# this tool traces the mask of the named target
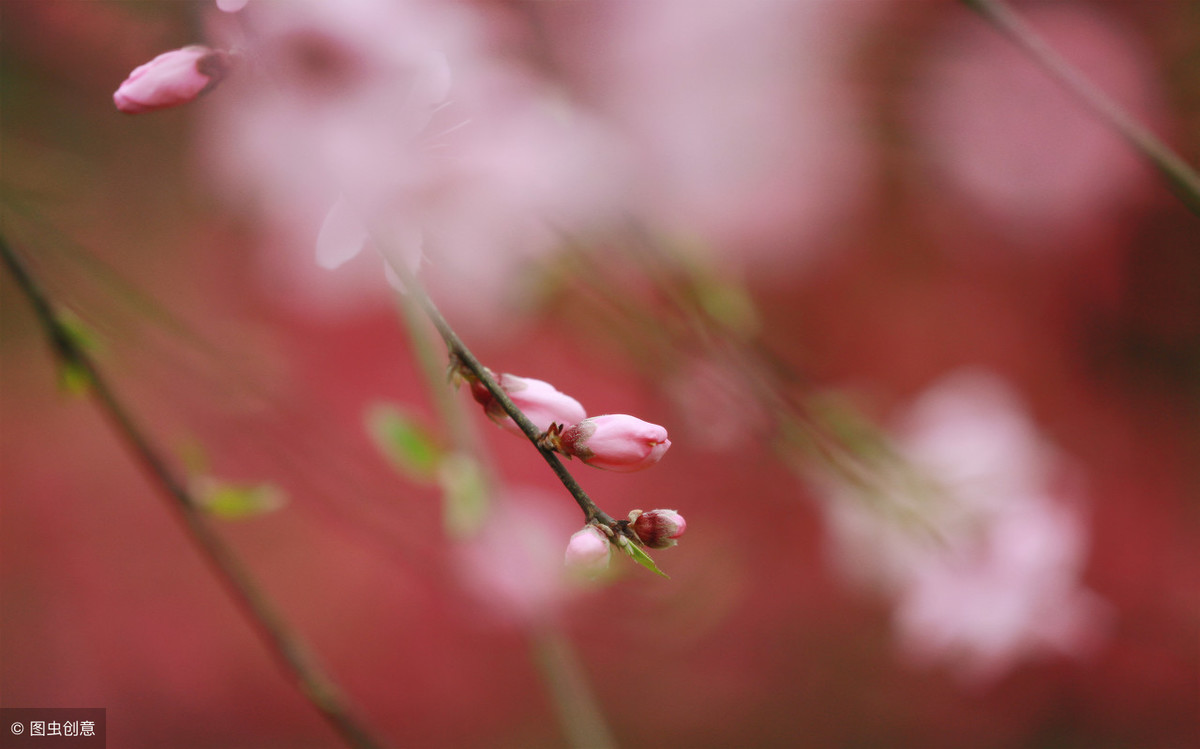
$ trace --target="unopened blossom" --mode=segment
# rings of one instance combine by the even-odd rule
[[[566,549],[564,563],[570,569],[590,574],[594,574],[602,571],[607,568],[610,562],[612,551],[612,547],[604,533],[594,526],[589,525],[573,534]]]
[[[620,472],[631,472],[648,468],[659,461],[671,445],[665,428],[628,415],[620,414],[610,414],[589,418],[563,429],[559,436],[558,447],[565,454],[578,458],[590,466]]]
[[[232,65],[229,53],[199,45],[193,45],[161,54],[149,62],[134,69],[113,95],[116,108],[127,114],[138,114],[172,107],[189,102],[217,85],[228,73]]]
[[[655,509],[647,512],[636,511],[631,513],[633,517],[631,525],[638,537],[646,547],[656,549],[667,548],[676,545],[678,539],[686,529],[686,521],[677,511],[665,509]]]
[[[509,374],[501,374],[496,379],[502,390],[529,419],[540,432],[546,432],[552,424],[569,425],[583,421],[587,415],[581,404],[575,399],[559,391],[551,384],[537,379],[520,377]],[[506,429],[520,436],[524,435],[520,428],[508,415],[482,382],[474,381],[471,385],[472,396],[483,406],[489,418]]]

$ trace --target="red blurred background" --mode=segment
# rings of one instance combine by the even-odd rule
[[[743,46],[722,66],[718,32],[637,40],[668,20],[634,15],[625,4],[476,3],[465,6],[660,162],[642,187],[648,225],[708,250],[663,274],[638,258],[638,240],[584,253],[609,275],[575,276],[565,260],[520,307],[471,308],[472,288],[440,276],[431,286],[478,356],[493,369],[546,379],[599,413],[625,411],[668,426],[674,446],[660,465],[632,476],[575,470],[591,495],[614,516],[635,508],[676,507],[689,519],[682,545],[656,554],[670,581],[635,570],[535,616],[533,623],[488,599],[443,531],[438,491],[394,472],[362,426],[371,404],[394,401],[434,426],[438,418],[400,318],[369,257],[354,260],[375,285],[352,305],[323,303],[320,285],[348,282],[313,265],[308,247],[282,253],[251,207],[234,207],[204,174],[206,113],[224,91],[179,109],[131,119],[114,110],[110,95],[128,71],[162,51],[199,39],[210,4],[5,0],[0,58],[4,231],[57,301],[95,332],[99,364],[163,450],[177,456],[199,443],[214,473],[232,481],[270,481],[288,494],[284,510],[219,526],[379,733],[399,747],[563,745],[545,663],[567,637],[618,745],[631,747],[839,746],[1177,747],[1200,746],[1200,452],[1200,224],[1157,178],[960,4],[927,2],[795,2],[806,16],[795,58],[743,64]],[[796,474],[795,459],[759,437],[754,409],[688,389],[686,362],[704,355],[661,286],[663,279],[715,286],[753,309],[745,328],[791,378],[780,379],[798,400],[835,392],[881,425],[944,373],[969,364],[997,372],[1019,391],[1036,425],[1085,477],[1088,550],[1080,580],[1114,610],[1103,643],[1087,656],[1025,658],[986,684],[964,682],[945,664],[911,664],[896,650],[887,598],[849,585],[831,564],[818,491]],[[0,704],[106,707],[111,747],[335,746],[338,739],[280,673],[159,496],[90,401],[61,393],[45,339],[18,288],[4,276],[2,306]],[[1195,163],[1200,160],[1200,12],[1186,0],[1081,2],[1018,5],[1058,47]],[[527,516],[570,535],[576,512],[536,453],[471,410],[472,423],[505,484],[536,489]],[[760,139],[774,170],[765,178],[728,149]],[[508,567],[508,544],[488,546],[487,566]],[[691,49],[711,51],[717,62],[689,64]],[[713,118],[689,125],[687,113],[708,108]],[[738,78],[709,92],[721,71]],[[671,143],[696,136],[696,151]]]

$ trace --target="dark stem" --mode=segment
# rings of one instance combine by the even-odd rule
[[[61,364],[75,369],[84,375],[89,392],[144,469],[156,482],[182,521],[187,533],[286,674],[349,746],[359,749],[372,749],[387,746],[353,716],[354,711],[336,685],[314,659],[306,645],[278,613],[234,551],[208,524],[198,503],[174,473],[109,385],[93,360],[63,323],[49,298],[5,238],[0,235],[0,254],[21,291],[29,301]]]
[[[1191,211],[1200,214],[1200,175],[1168,146],[1092,83],[1076,68],[1064,59],[1001,0],[960,0],[986,20],[1001,33],[1023,50],[1053,78],[1128,142],[1162,174],[1180,199]]]
[[[587,523],[596,522],[604,525],[636,541],[632,532],[598,507],[569,472],[554,452],[540,444],[541,432],[513,402],[501,388],[490,371],[482,365],[461,340],[416,278],[401,262],[392,265],[407,290],[434,325],[443,339],[451,356],[481,382],[532,443],[583,511]]]

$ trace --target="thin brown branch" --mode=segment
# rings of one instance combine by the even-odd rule
[[[1192,211],[1200,215],[1200,175],[1166,144],[1090,81],[1085,75],[1067,61],[1001,0],[960,0],[1021,49],[1048,74],[1130,144],[1162,174],[1179,198]]]
[[[636,542],[636,536],[625,525],[606,513],[592,500],[554,452],[539,444],[541,432],[513,402],[502,389],[490,371],[484,367],[463,342],[412,273],[400,263],[395,263],[393,268],[409,293],[433,324],[443,339],[450,355],[483,384],[539,452],[584,513],[586,522],[596,522],[604,525]]]
[[[22,293],[27,298],[61,365],[72,368],[84,376],[88,391],[145,471],[156,483],[182,522],[186,532],[285,673],[348,745],[357,749],[374,749],[387,746],[355,716],[355,711],[336,685],[314,658],[306,644],[289,626],[267,597],[233,549],[208,523],[197,501],[171,469],[111,387],[92,358],[78,342],[55,309],[50,299],[4,236],[0,236],[0,254]]]

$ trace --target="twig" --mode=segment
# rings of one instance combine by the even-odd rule
[[[295,682],[298,688],[349,746],[359,749],[373,749],[386,746],[358,719],[340,690],[311,655],[307,646],[278,613],[232,548],[207,523],[199,504],[173,472],[111,388],[93,360],[63,323],[49,298],[5,238],[0,234],[0,254],[21,291],[29,301],[60,362],[84,375],[89,392],[146,472],[153,478],[181,519],[189,536],[282,668]]]
[[[1162,174],[1181,200],[1192,211],[1200,215],[1200,175],[1167,145],[1086,78],[1083,74],[1060,55],[1001,0],[960,0],[1023,50],[1053,78],[1128,142]]]
[[[422,309],[441,335],[451,356],[469,371],[482,383],[535,447],[583,511],[587,522],[599,523],[636,542],[636,537],[625,523],[617,521],[598,507],[569,472],[555,453],[539,444],[540,431],[503,391],[490,371],[482,365],[461,340],[410,270],[401,263],[395,263],[391,265],[403,283],[407,291]]]

